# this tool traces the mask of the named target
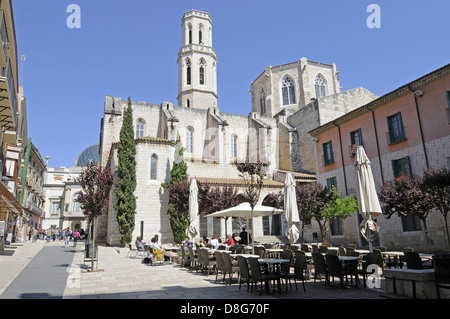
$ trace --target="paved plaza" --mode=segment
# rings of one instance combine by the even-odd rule
[[[248,294],[245,284],[240,290],[236,280],[230,285],[216,279],[215,273],[208,275],[181,267],[177,264],[170,264],[150,266],[142,263],[140,258],[129,258],[127,248],[123,248],[99,246],[99,259],[97,271],[90,272],[90,262],[84,263],[84,242],[79,242],[77,247],[73,247],[73,243],[66,249],[62,241],[46,242],[40,239],[38,242],[12,243],[0,256],[0,298],[23,299],[43,298],[82,299],[193,299],[203,300],[210,299],[262,299],[266,300],[289,299],[383,299],[384,289],[384,279],[381,289],[373,289],[363,288],[361,279],[359,288],[351,287],[340,290],[338,278],[330,288],[326,288],[322,281],[315,284],[311,278],[306,283],[306,294],[299,283],[297,292],[294,283],[287,293],[283,291],[281,295],[277,292],[269,294],[263,292],[261,297],[259,291]]]

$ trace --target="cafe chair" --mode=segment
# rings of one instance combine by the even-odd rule
[[[341,256],[345,256],[346,254],[346,250],[347,252],[346,248],[342,247],[344,246],[339,246],[339,255]]]
[[[299,253],[296,257],[294,265],[294,271],[293,273],[289,272],[283,276],[281,276],[285,279],[286,287],[286,294],[288,291],[288,282],[290,283],[290,279],[294,279],[295,285],[297,290],[298,290],[297,283],[297,279],[302,281],[303,287],[304,292],[306,293],[305,282],[304,283],[305,277],[305,269],[307,264],[306,261],[306,256]]]
[[[224,282],[225,278],[225,266],[223,258],[223,254],[227,254],[219,251],[215,251],[214,254],[216,261],[217,266],[216,267],[216,283],[218,278],[219,273],[224,275],[223,276],[222,282]]]
[[[314,266],[314,285],[316,282],[316,280],[319,276],[319,280],[322,274],[325,276],[325,286],[329,285],[328,284],[328,271],[324,256],[320,253],[317,253],[313,252],[312,254]]]
[[[338,277],[340,280],[340,285],[343,290],[344,286],[344,276],[355,276],[356,287],[358,287],[358,275],[356,267],[344,267],[339,259],[340,258],[336,255],[326,254],[325,256],[326,262],[328,269],[328,275],[329,277],[333,277],[333,282],[335,277]]]
[[[311,250],[309,246],[310,245],[305,244],[301,244],[301,251],[307,252],[311,252]]]
[[[156,262],[159,262],[165,265],[165,260],[163,250],[161,249],[152,248],[152,252],[154,252],[149,256],[152,262],[152,266],[155,266]]]
[[[241,256],[237,256],[236,258],[238,262],[239,272],[239,291],[241,288],[242,283],[246,283],[247,285],[247,293],[248,295],[251,283],[251,276],[247,260],[245,257]]]
[[[257,288],[257,284],[260,283],[260,297],[262,294],[262,288],[263,284],[262,283],[264,282],[267,290],[269,290],[269,282],[273,280],[277,280],[279,284],[280,282],[280,277],[275,274],[270,272],[268,273],[262,273],[258,259],[259,258],[249,257],[248,260],[250,268],[251,274],[251,279],[252,283],[251,294],[253,291],[253,285],[255,285],[256,290]],[[281,290],[280,293],[281,295]]]
[[[353,249],[353,251],[356,250],[357,245],[355,244],[347,244],[346,249]]]
[[[366,280],[367,276],[373,273],[373,271],[368,272],[367,270],[370,264],[375,264],[382,268],[383,266],[383,260],[379,253],[375,252],[367,253],[365,261],[361,263],[361,269],[357,272],[363,276],[363,280],[364,288],[366,288]]]
[[[404,258],[406,262],[407,268],[408,269],[431,269],[434,267],[431,265],[429,260],[425,261],[422,261],[419,254],[420,253],[407,251],[405,252],[404,253]]]
[[[442,255],[437,255],[433,256],[433,264],[435,272],[435,279],[437,291],[438,299],[441,299],[441,294],[440,289],[450,289],[450,254],[444,254]]]
[[[323,254],[327,254],[328,252],[328,247],[323,245],[322,244],[319,248],[319,253]]]
[[[203,255],[202,250],[206,250],[203,248],[197,248],[197,259],[198,267],[196,268],[197,272],[200,270],[200,272],[203,272],[204,265],[203,260]]]
[[[212,260],[209,258],[209,254],[207,249],[200,249],[200,253],[202,256],[202,269],[208,270],[207,271],[207,272],[208,277],[212,269],[214,272],[215,266],[216,268],[217,262],[214,260]]]
[[[130,243],[127,245],[129,246],[129,250],[127,254],[127,257],[136,257],[137,253],[137,249],[134,249],[133,245]]]
[[[198,265],[197,264],[198,260],[192,247],[190,245],[188,248],[190,263],[189,268],[192,269],[196,269]]]
[[[239,266],[233,266],[230,254],[228,253],[222,253],[222,257],[224,264],[224,277],[227,273],[229,277],[230,285],[231,285],[233,277],[233,274],[237,273],[238,275],[239,273]]]

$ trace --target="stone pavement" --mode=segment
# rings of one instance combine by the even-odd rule
[[[99,256],[98,269],[90,273],[90,263],[83,263],[84,242],[79,242],[71,265],[66,264],[67,280],[63,295],[63,299],[186,299],[193,300],[224,299],[228,300],[237,299],[255,300],[298,299],[384,299],[380,296],[385,292],[383,279],[381,289],[366,289],[362,287],[362,280],[358,289],[353,287],[340,290],[338,278],[333,286],[327,289],[321,282],[314,284],[312,279],[306,282],[306,294],[300,282],[297,291],[294,284],[287,294],[283,292],[280,296],[278,292],[270,294],[263,292],[261,298],[259,291],[252,294],[247,294],[247,288],[244,284],[240,290],[235,282],[231,285],[222,283],[220,279],[216,282],[213,274],[207,275],[183,268],[176,264],[157,265],[153,266],[141,263],[141,259],[127,257],[128,248],[122,248],[99,246]],[[14,243],[5,249],[5,253],[0,253],[0,298],[5,290],[43,248],[47,246],[60,246],[64,251],[64,243],[59,241],[47,243],[43,241],[36,242]],[[61,260],[51,260],[55,264],[61,264]],[[30,279],[30,287],[35,282]]]

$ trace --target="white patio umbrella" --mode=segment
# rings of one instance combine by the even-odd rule
[[[254,227],[253,218],[258,217],[267,216],[277,214],[281,214],[284,210],[277,209],[272,207],[260,205],[256,205],[253,210],[252,210],[249,202],[245,202],[233,207],[220,211],[204,216],[207,217],[236,217],[251,218],[252,222],[251,233],[254,239]],[[252,241],[252,251],[254,254],[254,241]]]
[[[374,219],[382,213],[376,190],[370,162],[362,146],[358,146],[356,152],[355,165],[357,176],[357,196],[359,208],[359,212],[364,219],[360,225],[360,230],[362,235],[369,243],[369,251],[373,251],[372,243],[379,229]]]
[[[198,228],[196,222],[199,210],[198,203],[198,189],[197,184],[195,178],[191,181],[190,185],[189,204],[189,226],[187,232],[189,237],[192,239],[198,234]]]
[[[296,222],[300,222],[298,211],[296,195],[296,189],[295,191],[296,184],[295,180],[292,174],[288,173],[285,180],[284,205],[284,209],[285,215],[288,225],[288,229],[286,235],[291,243],[294,243],[298,238],[300,233],[295,224]]]

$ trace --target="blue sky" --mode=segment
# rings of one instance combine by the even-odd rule
[[[13,0],[14,15],[19,57],[25,54],[21,80],[27,100],[28,134],[43,157],[50,156],[49,167],[73,166],[78,155],[87,147],[98,142],[105,95],[159,104],[163,101],[172,101],[176,105],[178,71],[176,62],[181,43],[181,19],[184,12],[193,9],[209,12],[213,19],[213,46],[217,53],[218,103],[221,112],[247,114],[251,111],[250,84],[269,64],[273,66],[296,61],[303,57],[313,61],[337,64],[343,91],[362,86],[381,96],[450,62],[450,21],[449,17],[450,1],[382,0],[311,1],[295,0],[274,1],[258,0],[167,0],[163,1],[143,0]],[[81,12],[81,29],[68,28],[66,22],[69,15],[67,8],[71,3],[79,5]],[[365,12],[369,4],[378,4],[381,10],[381,28],[368,28],[366,21],[371,13]]]

